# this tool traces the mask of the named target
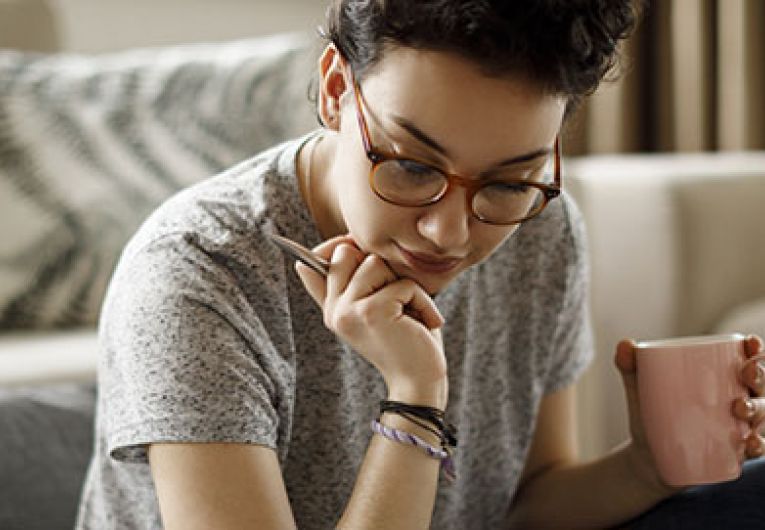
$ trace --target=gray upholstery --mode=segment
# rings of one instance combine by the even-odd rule
[[[81,385],[70,384],[47,387],[0,389],[0,494],[0,527],[4,530],[53,530],[71,528],[75,517],[81,488],[92,448],[92,431],[96,392],[93,384]]]

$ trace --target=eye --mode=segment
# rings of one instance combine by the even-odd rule
[[[422,163],[407,159],[396,159],[395,162],[397,165],[399,171],[403,171],[410,175],[419,177],[431,175],[436,172],[434,168]]]
[[[514,182],[496,182],[487,187],[492,193],[513,194],[527,194],[531,191],[533,187],[522,183]]]

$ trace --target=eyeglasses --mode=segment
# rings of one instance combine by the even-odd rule
[[[538,182],[543,178],[545,164],[538,168],[531,170],[525,178],[519,178],[516,171],[510,175],[487,179],[468,178],[446,172],[429,163],[408,157],[404,158],[383,151],[373,146],[363,110],[367,108],[356,79],[349,67],[351,74],[356,110],[366,156],[372,164],[369,176],[370,187],[378,197],[385,201],[399,206],[418,207],[436,203],[447,194],[452,187],[459,186],[467,190],[466,199],[468,208],[477,219],[485,223],[499,225],[512,225],[521,223],[538,215],[551,200],[559,196],[561,191],[560,139],[556,138],[553,155],[554,161],[554,184]]]

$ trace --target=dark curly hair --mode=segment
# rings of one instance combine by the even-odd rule
[[[488,75],[499,77],[505,75],[522,75],[548,92],[567,96],[570,110],[584,96],[592,93],[607,74],[614,72],[619,62],[618,43],[630,34],[637,22],[641,0],[334,0],[328,10],[325,37],[335,43],[341,53],[350,63],[360,80],[382,59],[387,47],[400,45],[419,49],[453,52],[474,62]]]

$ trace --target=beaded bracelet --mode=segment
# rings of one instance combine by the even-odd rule
[[[400,430],[386,426],[377,420],[373,420],[371,423],[372,430],[377,433],[390,440],[400,443],[412,445],[422,450],[432,458],[440,460],[441,468],[449,482],[456,480],[456,472],[451,454],[448,449],[435,447],[413,434]]]

